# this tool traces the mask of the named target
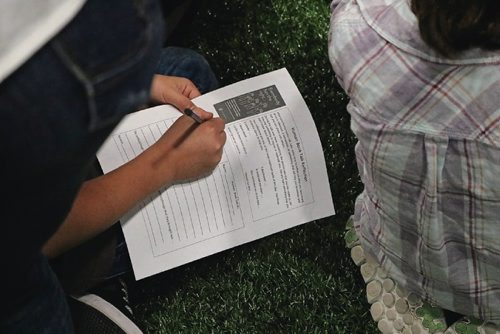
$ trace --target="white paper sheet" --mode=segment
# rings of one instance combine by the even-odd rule
[[[197,105],[226,119],[227,140],[221,162],[210,176],[186,184],[176,185],[160,191],[126,215],[121,221],[136,279],[140,279],[295,226],[334,214],[334,210],[321,143],[309,110],[287,70],[281,69],[227,86],[194,99]],[[181,115],[174,107],[164,105],[133,113],[123,120],[98,152],[98,158],[105,173],[113,170],[136,156],[155,141]]]

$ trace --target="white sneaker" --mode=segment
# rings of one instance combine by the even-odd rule
[[[118,281],[92,293],[81,296],[72,296],[68,298],[68,302],[76,334],[86,334],[90,333],[101,334],[141,334],[143,333],[135,323],[131,319],[133,315],[130,307],[128,304],[128,293],[126,289],[126,285],[120,279]]]

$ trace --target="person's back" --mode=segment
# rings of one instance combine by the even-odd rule
[[[351,127],[359,141],[356,147],[358,165],[365,189],[356,202],[354,224],[364,250],[374,256],[382,266],[397,282],[421,297],[445,309],[500,323],[500,195],[500,51],[500,15],[493,1],[413,0],[411,6],[406,0],[334,0],[330,34],[330,59],[339,81],[351,99],[348,109],[352,119]]]

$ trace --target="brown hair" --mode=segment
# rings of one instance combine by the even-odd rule
[[[496,49],[500,49],[500,8],[499,0],[411,0],[411,7],[418,19],[419,25],[420,33],[424,41],[441,54],[446,56],[450,56],[464,50],[476,47],[492,50]]]

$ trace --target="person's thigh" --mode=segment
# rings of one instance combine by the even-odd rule
[[[73,332],[73,326],[66,300],[66,296],[59,283],[57,278],[52,271],[44,256],[40,254],[31,263],[32,267],[25,274],[30,277],[24,277],[21,279],[32,283],[24,287],[25,295],[17,295],[24,300],[1,300],[2,303],[10,302],[11,310],[2,313],[0,324],[0,333],[17,333],[15,334],[30,333],[65,334]]]
[[[0,173],[5,176],[2,188],[7,197],[3,200],[0,215],[4,230],[0,238],[0,262],[5,269],[0,278],[0,333],[70,333],[71,321],[60,283],[39,250],[63,221],[95,156],[96,151],[122,117],[147,102],[152,78],[161,50],[163,28],[158,3],[154,0],[88,0],[80,12],[64,29],[22,66],[0,84],[1,119],[0,126],[0,155],[9,159],[0,164]]]

